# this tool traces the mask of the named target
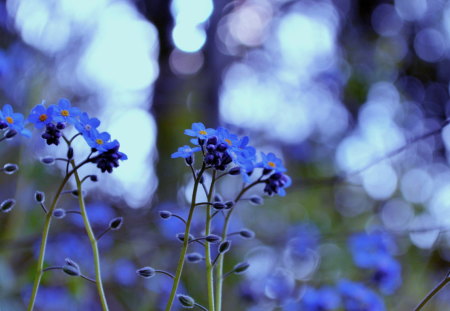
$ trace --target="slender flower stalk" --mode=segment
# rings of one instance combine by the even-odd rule
[[[90,224],[86,209],[83,195],[78,195],[79,205],[85,228],[90,241],[91,246],[93,253],[94,261],[95,275],[96,285],[102,308],[103,311],[107,311],[109,310],[106,298],[103,287],[101,275],[100,257],[97,242],[97,240]],[[78,193],[82,194],[82,182],[78,174],[74,160],[69,161],[73,167],[77,188]]]
[[[170,296],[165,309],[166,311],[170,311],[173,304],[181,277],[182,272],[186,254],[189,243],[189,239],[185,238],[183,241],[183,245],[181,251],[173,284],[171,291]],[[190,229],[194,211],[196,206],[196,200],[198,188],[204,171],[205,171],[205,165],[203,164],[202,168],[196,177],[194,181],[194,185],[189,213],[188,218],[186,222],[185,232],[184,236],[188,237],[190,233]]]
[[[431,299],[434,295],[435,295],[442,289],[446,286],[449,281],[450,283],[450,272],[448,272],[446,276],[434,289],[430,291],[427,295],[418,305],[414,310],[415,311],[420,311]]]
[[[206,274],[207,284],[208,302],[209,310],[215,310],[214,293],[213,265],[211,261],[211,254],[210,243],[205,243],[205,252]],[[211,207],[209,204],[205,206],[206,215],[205,236],[210,235],[211,231],[211,219],[212,221],[211,213]],[[213,170],[211,184],[208,193],[207,201],[210,202],[213,196],[214,191],[214,187],[216,179],[216,170]]]

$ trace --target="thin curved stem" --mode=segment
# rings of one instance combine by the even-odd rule
[[[100,257],[98,248],[97,244],[97,240],[90,224],[86,209],[83,195],[78,195],[79,206],[87,234],[88,235],[93,253],[95,270],[95,275],[96,285],[100,300],[103,311],[107,311],[109,310],[106,298],[103,287],[101,276]],[[72,165],[77,186],[77,190],[79,194],[82,194],[82,183],[77,171],[75,163],[72,159],[70,164]]]
[[[176,277],[172,274],[166,271],[162,270],[155,270],[156,273],[164,274],[164,275],[168,276],[173,279]]]
[[[418,311],[422,309],[428,301],[430,301],[432,297],[438,293],[441,289],[443,289],[450,280],[450,272],[448,272],[446,276],[433,290],[428,293],[426,297],[422,300],[414,310],[414,311]]]
[[[213,269],[214,265],[211,261],[211,252],[210,243],[205,243],[205,254],[206,272],[208,300],[208,304],[209,310],[215,310],[214,291],[214,286]],[[205,209],[206,214],[205,229],[205,236],[211,235],[211,208],[210,203],[214,192],[214,188],[216,180],[216,170],[213,170],[211,183],[210,188],[208,192],[207,203]]]
[[[183,244],[180,255],[170,295],[165,310],[170,311],[174,301],[176,293],[181,277],[181,276],[189,242],[187,238],[184,238]],[[195,208],[198,186],[203,173],[205,169],[205,164],[203,164],[198,176],[195,177],[194,181],[194,185],[189,213],[185,228],[185,237],[188,237],[190,233],[190,228]]]

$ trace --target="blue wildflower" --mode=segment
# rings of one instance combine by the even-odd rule
[[[346,311],[382,311],[386,310],[383,300],[374,292],[363,285],[359,283],[353,282],[346,280],[341,280],[338,285],[340,293],[341,293],[344,307]]]
[[[305,293],[301,302],[302,307],[301,310],[310,311],[323,311],[334,310],[338,308],[340,304],[340,298],[336,290],[330,287],[323,287],[319,289],[316,289],[309,287],[305,291]]]
[[[53,105],[53,120],[57,122],[64,122],[68,123],[73,124],[77,122],[77,118],[80,114],[81,113],[80,109],[75,107],[71,107],[71,102],[67,99],[63,98],[59,100],[57,105]]]
[[[201,149],[200,147],[196,147],[192,148],[190,146],[186,145],[185,146],[179,147],[177,152],[173,153],[171,156],[171,158],[180,158],[178,157],[185,158],[185,159],[192,156],[194,152],[200,151]]]
[[[193,123],[191,129],[186,129],[183,134],[193,137],[195,137],[201,140],[205,140],[215,134],[215,130],[210,128],[206,128],[203,123],[199,122],[197,123]]]
[[[109,133],[105,132],[99,132],[95,129],[91,129],[89,135],[83,136],[90,147],[102,153],[114,148],[116,145],[117,141],[111,142],[110,141],[111,137]]]
[[[401,273],[401,265],[395,259],[388,257],[379,260],[375,268],[374,273],[372,277],[372,281],[377,285],[381,292],[387,295],[392,294],[399,288],[402,282]]]
[[[262,161],[257,164],[257,168],[258,167],[264,168],[266,172],[265,173],[267,174],[273,171],[276,173],[281,173],[286,171],[282,163],[282,160],[276,157],[275,154],[271,153],[267,154],[267,155],[262,152],[261,151],[261,155]]]
[[[89,118],[88,114],[86,112],[82,112],[78,120],[74,123],[75,128],[84,136],[90,136],[93,129],[97,129],[100,124],[100,123],[99,119],[95,118]]]
[[[40,129],[52,122],[53,118],[53,106],[51,106],[47,108],[43,104],[39,104],[34,107],[31,111],[30,115],[28,117],[28,121],[34,124],[37,129]]]
[[[7,127],[13,130],[14,130],[24,136],[30,137],[31,136],[31,132],[23,127],[25,126],[24,116],[20,113],[15,113],[13,110],[12,106],[8,104],[6,104],[3,108],[0,115],[1,120],[0,121],[2,124],[1,128],[5,128]]]
[[[366,233],[360,233],[352,235],[349,239],[349,246],[352,254],[353,260],[358,267],[363,268],[373,268],[377,266],[378,262],[385,259],[385,257],[390,257],[395,248],[394,242],[390,235],[384,232],[379,231],[368,234]]]
[[[237,147],[239,142],[238,137],[237,135],[233,134],[232,134],[226,129],[222,127],[218,127],[216,131],[216,135],[218,138],[220,143],[226,144],[227,148],[230,148]]]

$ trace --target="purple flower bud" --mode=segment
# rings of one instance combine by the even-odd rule
[[[56,219],[61,219],[65,217],[66,213],[64,209],[58,208],[53,211],[53,217],[58,218]]]
[[[186,260],[191,263],[197,263],[203,260],[204,259],[202,255],[198,253],[194,252],[186,255]]]
[[[73,159],[74,153],[74,151],[72,147],[69,147],[67,153],[67,159],[69,160]]]
[[[16,202],[14,199],[5,199],[0,205],[0,209],[3,213],[7,213],[11,211],[14,206],[15,206]]]
[[[241,168],[236,166],[232,168],[228,171],[228,174],[233,175],[239,175],[241,171]]]
[[[181,304],[184,308],[194,308],[195,304],[195,300],[191,297],[186,295],[179,294],[178,293],[177,298]]]
[[[159,214],[162,219],[169,219],[172,215],[173,214],[169,211],[167,211],[163,210],[165,211],[160,211]]]
[[[45,201],[45,193],[40,191],[36,191],[34,195],[34,198],[37,203],[44,203]]]
[[[251,239],[255,237],[255,233],[253,231],[246,229],[242,229],[239,233],[239,234],[242,238]]]
[[[209,243],[217,243],[223,239],[219,236],[214,234],[211,234],[207,236],[206,235],[205,240]]]
[[[219,245],[218,250],[219,254],[223,254],[229,251],[231,246],[231,242],[230,240],[226,240],[222,242]]]
[[[50,156],[46,156],[46,157],[41,158],[41,162],[44,164],[49,165],[53,165],[55,162],[55,158]]]
[[[250,264],[247,262],[243,262],[236,264],[233,269],[233,272],[236,274],[240,274],[244,272],[249,268]]]
[[[250,202],[255,205],[262,205],[264,203],[264,199],[260,196],[256,195],[254,195],[250,197]]]
[[[144,278],[150,278],[154,276],[156,273],[154,268],[146,266],[148,267],[144,267],[137,270],[136,273],[140,276]]]
[[[6,131],[4,135],[4,136],[6,139],[10,139],[17,135],[17,131],[12,129],[10,129]]]
[[[13,174],[18,171],[19,167],[18,165],[10,163],[8,163],[4,165],[3,168],[4,173],[9,175]]]
[[[233,207],[234,205],[234,201],[226,201],[225,204],[226,205],[225,209],[229,209]]]
[[[227,207],[226,204],[220,202],[217,202],[213,203],[213,208],[218,209],[216,210],[221,210],[226,208]]]
[[[109,228],[112,230],[119,230],[121,227],[123,223],[123,217],[118,217],[113,219],[112,219],[109,224]]]

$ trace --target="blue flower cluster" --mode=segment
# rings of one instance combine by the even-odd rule
[[[262,172],[261,177],[266,176],[268,177],[261,181],[265,182],[264,192],[271,196],[277,194],[281,196],[285,195],[285,189],[291,185],[291,180],[289,176],[285,174],[286,170],[283,165],[281,159],[277,158],[273,153],[266,154],[261,152],[259,162],[258,159],[256,149],[248,144],[250,139],[246,136],[240,138],[223,127],[218,127],[217,129],[207,128],[201,123],[193,123],[191,129],[185,129],[184,134],[192,137],[191,142],[195,147],[187,145],[178,148],[178,151],[171,155],[172,158],[184,158],[187,164],[191,166],[194,161],[194,153],[202,151],[203,157],[203,162],[207,168],[212,168],[219,171],[224,171],[228,170],[228,174],[235,175],[240,174],[245,182],[249,184],[252,174],[256,168],[261,168]]]
[[[380,290],[384,294],[388,295],[394,293],[400,286],[402,282],[401,273],[401,266],[399,262],[392,257],[396,247],[392,237],[385,232],[380,231],[376,231],[370,234],[364,233],[355,234],[349,238],[349,246],[355,263],[359,268],[372,270],[372,275],[371,280]]]
[[[120,145],[117,140],[111,141],[111,137],[109,133],[105,132],[100,132],[98,129],[100,122],[97,118],[90,118],[86,112],[82,112],[78,107],[72,107],[69,100],[64,98],[59,100],[57,104],[46,107],[44,102],[34,107],[29,115],[27,120],[31,123],[38,129],[45,128],[45,132],[40,136],[46,140],[47,145],[59,145],[63,130],[69,125],[73,125],[83,137],[88,145],[92,148],[92,152],[99,152],[96,156],[92,157],[89,161],[96,164],[101,171],[111,173],[114,168],[119,166],[119,160],[126,160],[127,156],[123,153],[119,151]]]

